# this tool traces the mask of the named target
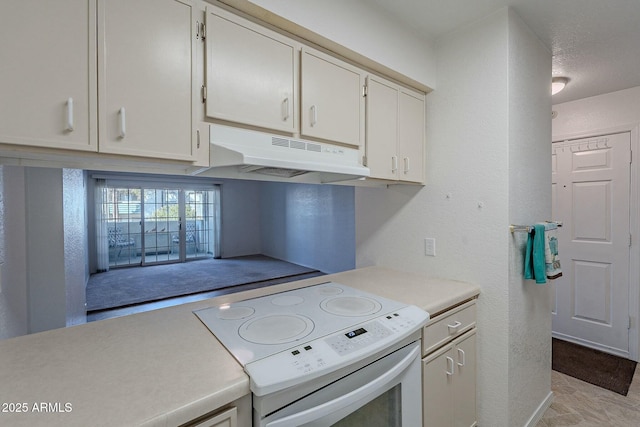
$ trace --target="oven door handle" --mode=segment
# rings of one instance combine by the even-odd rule
[[[370,396],[380,392],[387,385],[397,379],[404,370],[409,367],[418,356],[421,349],[417,346],[397,364],[391,369],[381,376],[370,382],[342,396],[301,412],[267,423],[265,427],[275,427],[296,426],[315,421],[334,413]]]

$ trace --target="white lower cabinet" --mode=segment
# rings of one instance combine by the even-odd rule
[[[475,316],[475,300],[453,310],[454,314],[446,313],[431,320],[423,332],[424,339],[428,341],[434,337],[429,335],[429,328],[444,328],[450,332],[449,339],[434,350],[432,343],[425,342],[423,347],[430,350],[424,355],[422,368],[423,382],[423,427],[471,427],[477,425],[476,414],[476,339]],[[468,318],[470,313],[474,315],[473,319]]]
[[[232,407],[203,420],[200,421],[195,424],[192,424],[188,427],[238,427],[237,416],[237,407]]]
[[[475,354],[476,338],[476,330],[473,329],[451,343],[423,359],[423,427],[442,427],[446,426],[467,427],[476,425],[476,390],[475,386],[476,368]]]
[[[166,425],[179,425],[182,427],[248,427],[252,425],[252,399],[250,393],[221,407],[220,408],[189,422],[185,423],[175,420],[169,419]]]

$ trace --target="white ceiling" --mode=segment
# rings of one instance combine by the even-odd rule
[[[570,80],[565,90],[552,97],[554,104],[624,89],[640,85],[640,0],[365,0],[378,5],[386,13],[392,15],[430,40],[435,40],[486,16],[505,6],[511,6],[514,10],[549,49],[553,56],[553,76],[567,76]]]

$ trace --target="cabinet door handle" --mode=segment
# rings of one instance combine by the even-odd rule
[[[457,350],[458,354],[458,360],[457,365],[461,367],[465,366],[466,361],[465,363],[466,358],[465,357],[465,353],[462,349],[458,348]]]
[[[73,102],[73,98],[69,97],[66,103],[66,119],[65,130],[70,132],[74,130],[74,119]]]
[[[398,167],[398,160],[397,156],[392,156],[392,173],[394,173],[397,171]]]
[[[447,356],[446,358],[447,362],[447,370],[445,371],[447,375],[448,376],[452,376],[454,373],[454,362],[453,358]]]
[[[288,97],[284,99],[282,103],[282,113],[283,121],[287,121],[290,115],[289,114],[289,99]]]
[[[126,112],[124,107],[121,107],[118,113],[119,115],[119,137],[120,139],[124,139],[126,135]]]
[[[404,172],[405,174],[409,173],[410,167],[409,159],[410,158],[406,157],[404,159]]]
[[[316,125],[317,121],[317,109],[316,105],[312,105],[310,109],[311,118],[310,119],[310,123],[312,127]]]
[[[453,325],[449,324],[447,325],[449,329],[449,333],[452,334],[456,333],[458,329],[461,325],[461,322],[459,321],[455,321]]]

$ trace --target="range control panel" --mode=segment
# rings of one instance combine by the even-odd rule
[[[262,395],[295,385],[348,365],[390,346],[421,328],[429,318],[428,313],[414,306],[408,306],[364,323],[294,347],[290,349],[250,363],[245,366],[245,370],[251,378],[251,388],[255,394]]]
[[[368,323],[356,329],[337,335],[329,337],[325,340],[338,355],[343,356],[347,354],[367,347],[377,340],[383,339],[392,334],[391,330],[376,320]]]

